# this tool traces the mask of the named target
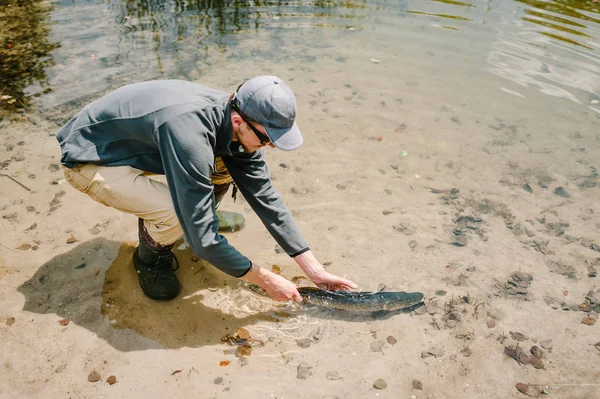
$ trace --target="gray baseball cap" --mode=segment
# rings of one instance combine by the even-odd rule
[[[296,115],[296,98],[291,88],[282,80],[275,76],[258,76],[243,83],[236,93],[233,100],[242,113],[262,125],[272,143],[281,150],[290,151],[299,148],[303,143],[303,137],[295,121]]]

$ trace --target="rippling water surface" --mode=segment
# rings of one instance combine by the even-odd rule
[[[244,1],[138,0],[59,0],[50,2],[5,0],[1,8],[1,22],[7,28],[0,32],[2,104],[3,110],[28,107],[32,103],[46,109],[94,95],[130,82],[158,78],[179,78],[200,81],[204,75],[224,66],[230,67],[241,62],[258,64],[276,71],[279,63],[295,63],[316,68],[313,74],[317,78],[319,64],[332,60],[342,63],[349,60],[348,51],[367,56],[370,51],[381,48],[444,70],[458,79],[469,80],[473,73],[483,76],[494,74],[514,83],[503,90],[520,97],[519,87],[535,88],[549,96],[563,98],[600,112],[597,101],[600,88],[600,4],[592,1],[540,1],[530,0],[508,1],[464,1],[442,0],[418,1]],[[249,77],[242,69],[240,78]]]

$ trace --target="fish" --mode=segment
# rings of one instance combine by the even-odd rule
[[[412,307],[422,302],[424,297],[423,293],[417,292],[387,291],[373,292],[360,292],[340,290],[326,290],[313,287],[299,287],[298,291],[302,297],[303,303],[320,307],[339,310],[374,312],[387,311],[394,311]],[[264,296],[266,293],[258,286],[250,283],[249,288],[254,292]]]
[[[424,295],[418,292],[387,291],[379,292],[360,292],[337,290],[327,290],[311,287],[300,287],[298,290],[305,303],[321,307],[340,310],[377,312],[380,311],[395,311],[415,306],[423,301]]]

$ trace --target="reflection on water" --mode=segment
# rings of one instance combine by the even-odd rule
[[[29,98],[25,93],[26,87],[36,82],[44,88],[48,86],[46,74],[46,69],[54,64],[49,56],[52,51],[59,47],[59,43],[48,41],[49,25],[49,17],[52,7],[47,2],[39,0],[22,1],[16,0],[3,0],[0,5],[0,120],[6,112],[13,111],[17,108],[26,108],[29,102]]]
[[[351,46],[359,51],[367,51],[376,44],[379,37],[396,38],[400,49],[409,32],[414,42],[423,46],[445,48],[451,43],[458,49],[446,61],[450,67],[465,61],[476,65],[483,56],[488,65],[478,67],[523,86],[536,88],[547,94],[584,104],[595,97],[600,85],[600,59],[597,42],[600,35],[600,3],[575,0],[460,1],[456,0],[374,0],[292,1],[288,2],[225,0],[90,0],[78,2],[58,0],[47,6],[46,2],[7,0],[0,13],[4,28],[0,33],[0,79],[4,110],[27,106],[30,96],[40,96],[36,103],[46,109],[109,90],[130,82],[161,78],[177,78],[196,80],[216,65],[249,60],[305,64],[318,62],[310,50],[326,47],[331,58],[343,63],[344,57],[334,55],[336,50]]]

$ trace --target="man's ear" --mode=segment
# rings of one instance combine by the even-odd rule
[[[240,115],[236,113],[237,114],[232,114],[231,121],[232,119],[232,125],[239,128],[244,122]]]

